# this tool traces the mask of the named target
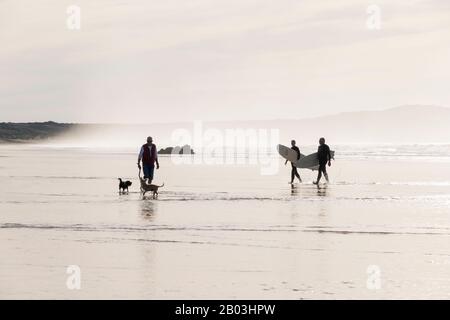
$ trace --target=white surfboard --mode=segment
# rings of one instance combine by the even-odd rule
[[[302,157],[298,160],[294,162],[294,166],[298,168],[304,168],[314,170],[318,170],[319,166],[319,162],[317,152],[304,157]],[[334,159],[334,156],[335,152],[330,150],[331,158]]]
[[[285,159],[294,163],[298,161],[297,156],[297,152],[292,149],[289,147],[279,144],[277,147],[278,153]],[[300,159],[301,159],[306,156],[300,153]]]

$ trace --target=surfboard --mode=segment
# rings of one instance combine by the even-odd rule
[[[295,167],[300,168],[304,168],[314,170],[318,170],[319,166],[319,162],[317,152],[301,158],[293,163]],[[330,150],[331,158],[334,159],[334,156],[335,152]]]
[[[289,147],[279,144],[278,143],[277,149],[279,154],[285,159],[294,163],[298,161],[297,156],[297,152],[295,151]],[[306,156],[300,153],[300,159],[303,159],[301,158]]]

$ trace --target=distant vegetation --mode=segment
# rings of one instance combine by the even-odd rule
[[[84,125],[75,124],[59,123],[51,121],[46,122],[20,123],[13,123],[7,122],[0,123],[0,143],[10,143],[33,142],[41,142],[41,141],[54,138],[61,134],[66,132],[71,129],[80,128]],[[158,151],[158,154],[194,154],[194,150],[188,145],[163,148]]]
[[[59,123],[50,121],[48,122],[20,123],[0,123],[0,142],[22,142],[36,140],[43,140],[54,137],[66,131],[74,126],[73,124]]]
[[[178,146],[174,147],[169,147],[161,149],[158,152],[158,154],[194,154],[194,150],[188,145],[184,145],[183,147]]]

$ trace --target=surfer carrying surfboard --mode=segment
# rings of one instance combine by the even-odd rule
[[[327,182],[329,181],[328,176],[326,169],[326,165],[331,166],[331,160],[332,158],[329,146],[325,143],[325,137],[324,139],[323,137],[319,139],[319,145],[317,155],[319,161],[319,165],[317,181],[313,183],[315,184],[319,183],[323,173],[324,176]]]
[[[297,166],[296,168],[292,162],[291,163],[292,168],[291,175],[291,180],[290,184],[293,184],[294,182],[295,177],[297,177],[298,178],[300,183],[302,182],[301,178],[297,170]],[[296,160],[299,160],[300,158],[300,151],[298,147],[296,146],[296,142],[295,140],[291,140],[291,149],[295,151],[297,153],[297,157]],[[287,164],[288,160],[286,160],[285,165]]]

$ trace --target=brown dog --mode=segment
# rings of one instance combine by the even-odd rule
[[[140,181],[140,185],[141,185],[140,189],[144,196],[146,192],[153,192],[153,199],[156,199],[158,195],[158,190],[159,188],[164,186],[164,182],[163,184],[159,186],[154,184],[147,184],[144,178],[139,177]]]

